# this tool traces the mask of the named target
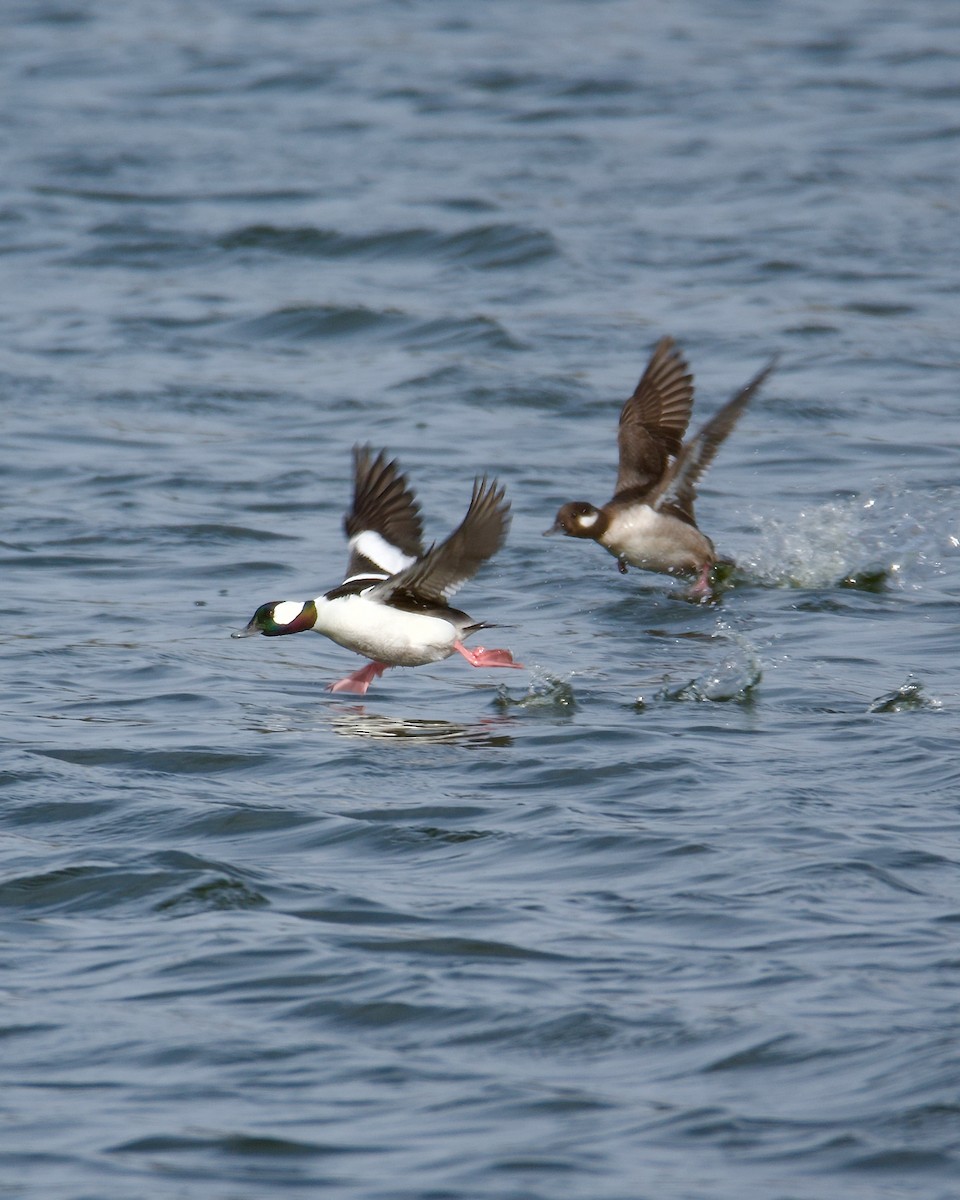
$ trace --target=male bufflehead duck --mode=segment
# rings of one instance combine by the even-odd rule
[[[698,529],[694,515],[697,483],[749,402],[775,365],[775,358],[739,392],[685,445],[682,440],[689,422],[694,394],[693,377],[682,354],[670,337],[660,340],[636,389],[621,410],[618,434],[619,470],[613,499],[599,508],[586,501],[572,501],[560,507],[553,527],[546,534],[562,533],[567,536],[595,540],[617,559],[620,572],[627,573],[627,564],[651,571],[672,574],[698,574],[690,597],[703,600],[711,595],[710,576],[718,558],[712,541]]]
[[[509,503],[496,480],[475,479],[470,505],[460,526],[443,542],[423,551],[420,507],[395,461],[388,461],[383,450],[374,458],[370,446],[354,447],[354,500],[344,522],[350,553],[346,577],[341,585],[312,600],[267,602],[259,607],[248,625],[231,636],[278,636],[313,630],[374,661],[350,675],[328,686],[327,691],[362,694],[389,666],[414,666],[439,661],[459,652],[472,666],[520,668],[508,650],[464,647],[463,639],[489,626],[448,605],[448,598],[502,546],[509,524]]]

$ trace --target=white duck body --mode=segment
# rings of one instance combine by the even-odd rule
[[[455,652],[455,644],[460,635],[457,626],[443,617],[397,608],[371,597],[368,590],[330,598],[323,596],[316,598],[317,618],[313,628],[341,646],[373,660],[397,666],[418,666],[446,659]],[[464,616],[455,610],[449,610],[452,616]],[[467,617],[463,625],[471,625]]]

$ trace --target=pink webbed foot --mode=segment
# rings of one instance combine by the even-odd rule
[[[514,661],[511,652],[505,649],[487,649],[481,646],[470,649],[464,646],[460,641],[454,643],[456,649],[473,667],[498,667],[523,669],[523,665]]]
[[[360,695],[364,695],[373,681],[381,676],[389,665],[374,661],[350,675],[327,686],[325,690],[336,693],[344,692]]]
[[[705,564],[701,569],[700,574],[696,582],[692,587],[688,595],[690,599],[700,602],[704,602],[713,598],[714,594],[711,580],[712,568],[712,564]]]

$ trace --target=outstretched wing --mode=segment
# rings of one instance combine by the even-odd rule
[[[475,480],[471,502],[463,521],[445,541],[431,548],[417,561],[374,588],[374,593],[386,598],[403,593],[443,606],[461,585],[475,574],[484,561],[492,557],[504,542],[509,525],[509,503],[505,498],[504,488],[495,480],[488,482],[484,476]]]
[[[618,431],[619,467],[615,496],[636,489],[643,491],[656,484],[665,472],[670,458],[679,455],[683,437],[689,421],[694,397],[693,377],[683,356],[671,338],[665,337],[658,342],[634,393],[625,403],[621,411]]]
[[[354,446],[354,496],[351,510],[345,515],[344,526],[349,542],[350,555],[347,570],[347,578],[363,575],[392,575],[414,562],[423,553],[421,516],[418,504],[405,476],[401,472],[395,460],[388,460],[384,450],[374,457],[371,447]]]
[[[731,431],[752,398],[775,367],[777,360],[776,355],[763,369],[723,407],[712,418],[683,448],[679,456],[670,468],[661,483],[648,498],[648,503],[656,510],[673,506],[688,520],[693,521],[693,506],[698,482],[714,458],[719,447]]]

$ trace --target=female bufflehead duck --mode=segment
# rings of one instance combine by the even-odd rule
[[[247,626],[231,636],[278,636],[313,630],[374,661],[349,676],[327,686],[329,691],[365,694],[371,682],[391,666],[417,666],[445,659],[457,651],[473,666],[520,668],[508,650],[464,647],[463,639],[489,626],[448,605],[448,598],[502,546],[509,524],[509,503],[496,480],[475,479],[470,505],[460,526],[443,542],[423,551],[420,507],[396,463],[364,446],[354,448],[355,483],[353,504],[344,521],[350,552],[347,576],[341,585],[312,600],[270,602],[260,606]]]
[[[617,559],[620,572],[626,573],[628,564],[651,571],[672,574],[698,574],[690,596],[701,600],[711,595],[710,574],[718,559],[712,541],[698,529],[694,515],[697,483],[749,402],[775,365],[775,358],[738,393],[685,445],[682,440],[689,422],[694,394],[693,379],[683,355],[668,336],[658,343],[637,388],[621,409],[618,434],[619,470],[613,499],[599,508],[585,501],[568,502],[559,509],[554,526],[545,533],[595,540]]]

